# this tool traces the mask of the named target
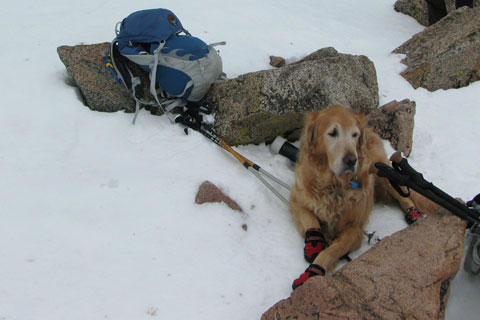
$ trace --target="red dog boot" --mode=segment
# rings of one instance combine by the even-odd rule
[[[306,261],[312,264],[314,260],[318,255],[321,251],[327,247],[327,243],[321,229],[311,228],[306,231],[305,245],[304,250],[304,256]]]
[[[325,274],[325,270],[324,268],[320,266],[315,264],[311,264],[299,278],[294,281],[292,285],[292,289],[294,290],[305,283],[308,279],[314,276],[322,275],[323,277]]]
[[[419,218],[424,217],[424,216],[414,205],[413,207],[406,209],[405,219],[407,223],[408,224],[410,225],[414,223]]]

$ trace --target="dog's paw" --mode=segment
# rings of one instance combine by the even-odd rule
[[[312,263],[321,251],[327,247],[327,243],[321,229],[311,228],[306,231],[305,245],[304,250],[304,257],[307,262]]]
[[[420,218],[423,218],[424,216],[415,206],[407,209],[406,210],[405,219],[407,223],[407,224],[411,225],[412,224]]]
[[[315,264],[311,264],[305,271],[305,272],[300,275],[300,277],[295,280],[292,285],[292,289],[294,290],[305,283],[311,277],[320,275],[323,276],[325,275],[325,270],[324,268],[320,266]]]

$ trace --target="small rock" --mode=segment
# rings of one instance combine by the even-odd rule
[[[270,56],[270,64],[271,66],[279,68],[285,66],[286,62],[284,58],[277,56]]]
[[[248,228],[247,224],[243,224],[242,227],[243,230],[246,231],[248,230]]]
[[[416,102],[406,99],[399,102],[394,100],[368,114],[368,125],[374,128],[374,131],[383,139],[389,140],[394,149],[402,152],[407,158],[412,150],[414,123],[414,118],[416,111]]]
[[[233,200],[228,196],[223,193],[218,187],[209,181],[204,181],[200,186],[198,192],[196,196],[195,203],[199,204],[208,203],[222,202],[226,204],[233,210],[243,212],[240,206]]]

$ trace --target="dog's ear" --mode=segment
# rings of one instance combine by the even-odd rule
[[[324,112],[322,111],[314,111],[306,115],[305,121],[305,125],[304,130],[301,141],[301,150],[298,157],[305,157],[314,163],[319,166],[325,165],[327,162],[327,156],[324,150],[323,141],[323,137],[317,135],[321,125],[322,127],[321,119]]]
[[[305,118],[305,125],[301,143],[305,145],[309,150],[313,148],[316,136],[317,128],[317,121],[316,121],[320,113],[319,111],[315,111],[307,114]]]
[[[356,114],[356,117],[360,131],[359,142],[357,147],[358,151],[361,151],[363,148],[366,142],[365,131],[367,127],[367,120],[364,114]]]

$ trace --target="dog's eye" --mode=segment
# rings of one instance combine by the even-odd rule
[[[332,137],[336,137],[338,134],[337,128],[334,128],[327,134]]]
[[[352,136],[353,138],[357,138],[359,135],[359,133],[357,132],[353,133]]]

